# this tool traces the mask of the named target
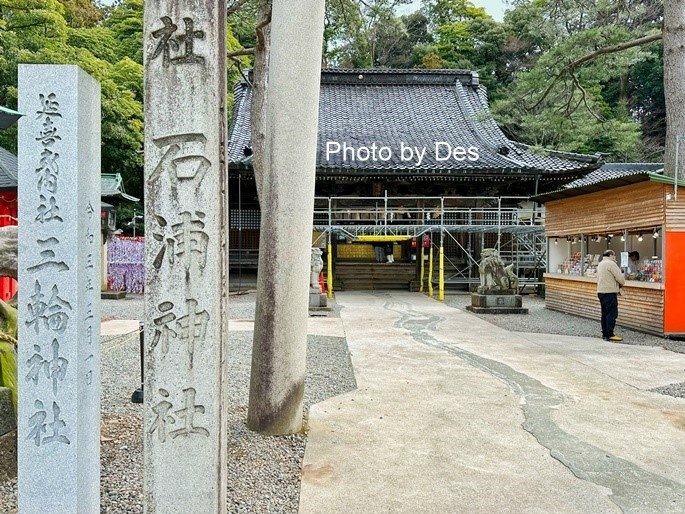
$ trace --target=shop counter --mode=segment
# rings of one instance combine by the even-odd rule
[[[658,335],[664,335],[664,285],[659,283],[632,281],[628,280],[623,288],[619,300],[619,316],[617,321],[618,325]],[[589,318],[599,321],[601,317],[600,306],[596,290],[597,279],[593,277],[579,276],[555,273],[545,273],[545,285],[546,307],[550,309],[575,315]]]

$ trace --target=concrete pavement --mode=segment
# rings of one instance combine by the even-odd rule
[[[597,339],[513,333],[496,327],[476,317],[414,293],[339,293],[336,300],[342,305],[341,320],[328,322],[336,331],[345,330],[359,390],[313,405],[309,414],[309,437],[304,461],[300,503],[300,513],[329,512],[685,512],[685,400],[645,391],[656,386],[685,381],[685,356],[658,348],[617,345]]]

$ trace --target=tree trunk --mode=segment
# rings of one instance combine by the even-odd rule
[[[259,5],[257,33],[257,42],[254,55],[251,113],[251,136],[253,156],[252,166],[256,185],[258,199],[261,206],[262,200],[262,184],[265,171],[268,167],[268,155],[266,151],[266,98],[268,83],[268,63],[269,59],[272,0],[260,0]]]
[[[664,0],[664,36],[663,40],[664,52],[664,86],[666,105],[667,134],[665,155],[664,162],[666,175],[675,176],[676,166],[676,143],[678,138],[682,138],[680,153],[679,179],[684,178],[685,154],[685,2],[681,0]]]
[[[11,278],[17,279],[17,272],[18,266],[17,262],[18,248],[18,226],[8,226],[0,228],[0,276],[13,277]]]
[[[302,418],[306,356],[310,267],[316,160],[324,10],[324,3],[319,0],[273,0],[266,103],[265,159],[261,187],[261,221],[257,296],[248,417],[249,429],[273,435],[299,432],[302,428]]]

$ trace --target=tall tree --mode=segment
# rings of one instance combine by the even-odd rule
[[[104,172],[120,172],[125,177],[127,190],[135,195],[142,194],[142,166],[143,118],[141,97],[130,86],[135,83],[142,84],[142,67],[129,59],[121,58],[117,46],[117,33],[104,26],[94,25],[100,14],[95,14],[93,3],[85,0],[62,1],[54,0],[3,0],[0,4],[0,79],[0,104],[12,107],[16,106],[17,64],[24,63],[77,64],[101,82],[102,98],[102,164]],[[16,150],[16,130],[0,131],[0,145],[11,150]]]
[[[262,20],[271,20],[268,71],[260,76],[264,92],[266,118],[252,119],[253,123],[265,123],[263,131],[266,137],[262,149],[266,158],[262,160],[260,200],[263,206],[260,235],[259,268],[248,416],[248,427],[266,434],[288,434],[302,430],[302,420],[306,358],[308,303],[308,283],[311,243],[311,222],[313,214],[321,56],[324,8],[319,0],[301,0],[288,4],[288,0],[273,0],[271,12],[262,12]],[[297,177],[289,173],[295,165],[299,170]],[[302,101],[292,102],[293,94]]]
[[[504,21],[511,33],[509,40],[520,71],[514,75],[514,82],[507,90],[507,96],[495,104],[493,109],[498,119],[510,133],[530,143],[574,151],[605,152],[611,159],[640,160],[655,153],[642,145],[640,121],[650,119],[647,110],[635,101],[640,95],[631,95],[630,78],[634,66],[654,59],[660,35],[661,10],[659,1],[589,2],[582,0],[551,0],[547,2],[517,0]]]
[[[664,5],[664,88],[666,105],[667,132],[665,157],[664,161],[666,173],[674,177],[677,168],[679,171],[678,179],[685,177],[683,161],[677,163],[675,158],[677,141],[681,140],[685,143],[685,2],[681,0],[665,0]],[[681,149],[685,151],[685,144],[683,144]]]

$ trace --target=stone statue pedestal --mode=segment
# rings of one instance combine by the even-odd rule
[[[5,387],[0,387],[0,436],[4,435],[16,429],[16,419],[12,399],[12,394],[10,389]]]
[[[522,307],[522,296],[512,292],[503,291],[489,294],[471,293],[472,302],[471,305],[465,308],[469,311],[480,314],[528,314],[528,309]]]
[[[311,269],[309,295],[309,310],[315,310],[322,309],[327,307],[327,295],[321,291],[321,288],[319,284],[319,275],[323,268],[322,252],[321,248],[312,248],[311,259]]]
[[[325,308],[327,307],[327,296],[325,293],[321,293],[318,289],[316,290],[310,289],[309,298],[309,309],[313,310]]]

